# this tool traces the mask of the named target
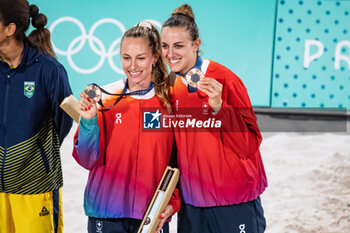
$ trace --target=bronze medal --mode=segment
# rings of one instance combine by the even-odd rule
[[[101,89],[96,85],[92,84],[90,85],[89,85],[85,88],[84,92],[87,94],[90,99],[94,101],[94,103],[100,102],[98,101],[101,99],[102,93]]]
[[[199,69],[195,68],[192,68],[186,75],[186,79],[188,83],[188,85],[193,86],[191,87],[197,88],[198,86],[198,82],[204,77],[204,73]]]

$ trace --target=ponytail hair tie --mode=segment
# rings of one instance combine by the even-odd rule
[[[39,12],[39,8],[35,5],[33,4],[29,6],[29,14],[32,19],[33,19],[38,16]]]
[[[152,24],[146,21],[142,21],[138,23],[137,26],[139,27],[143,27],[147,28],[151,30],[153,29],[152,26]]]

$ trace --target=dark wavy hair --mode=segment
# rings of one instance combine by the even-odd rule
[[[39,8],[35,5],[29,5],[29,2],[26,0],[0,0],[0,21],[3,26],[7,26],[11,23],[16,24],[15,39],[23,42],[27,41],[33,46],[42,52],[46,54],[56,58],[51,42],[51,35],[49,30],[45,27],[47,23],[47,17],[43,14],[39,12]],[[30,33],[28,37],[24,34],[29,29],[30,21],[35,29]]]
[[[189,32],[191,41],[195,41],[199,37],[199,33],[197,23],[196,25],[195,19],[192,8],[188,4],[184,4],[179,7],[175,9],[172,13],[171,17],[163,24],[162,28],[167,27],[185,27],[188,32]]]

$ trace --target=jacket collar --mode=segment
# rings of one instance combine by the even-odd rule
[[[26,66],[39,61],[39,59],[42,54],[41,52],[40,52],[32,46],[26,41],[24,44],[23,55],[20,63],[16,68],[16,69],[21,67]],[[5,63],[0,57],[0,64],[5,64]]]
[[[24,44],[24,48],[23,55],[20,65],[17,68],[23,67],[39,61],[39,57],[43,54],[40,52],[32,46],[26,41]]]

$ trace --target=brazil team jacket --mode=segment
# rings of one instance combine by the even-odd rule
[[[56,59],[43,54],[26,43],[23,52],[23,57],[19,66],[11,69],[7,63],[0,61],[0,192],[23,194],[32,194],[46,192],[57,189],[62,186],[62,176],[59,147],[63,140],[70,130],[72,123],[72,119],[59,108],[59,104],[65,97],[70,95],[71,91],[66,72],[62,65],[58,63]]]
[[[184,116],[190,117],[188,124],[179,124],[175,128],[175,135],[178,154],[178,165],[181,171],[180,185],[184,203],[200,207],[220,206],[236,204],[256,199],[265,189],[267,185],[267,181],[259,149],[262,138],[256,120],[246,89],[241,80],[235,74],[225,67],[211,60],[203,59],[199,57],[195,66],[203,71],[206,77],[214,78],[223,85],[222,97],[223,103],[219,112],[215,114],[208,104],[208,96],[200,90],[191,91],[185,78],[177,75],[172,91],[172,95],[174,106],[174,113],[178,116],[177,121],[181,121]]]
[[[160,119],[158,112],[163,114],[167,111],[152,88],[145,96],[125,96],[113,107],[107,111],[98,112],[97,117],[90,119],[81,118],[75,138],[73,156],[79,164],[90,171],[84,197],[84,207],[86,216],[102,218],[129,218],[142,219],[171,157],[173,142],[173,130],[162,131],[148,128],[153,118],[155,125],[152,127],[158,127]],[[126,78],[103,87],[111,93],[121,93],[125,86]],[[173,196],[170,203],[177,212],[180,206],[178,191]],[[117,97],[103,96],[103,104],[107,107],[113,105]]]

